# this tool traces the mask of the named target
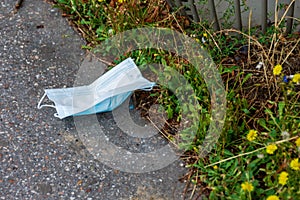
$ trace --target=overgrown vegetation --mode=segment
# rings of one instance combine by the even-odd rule
[[[284,35],[284,18],[276,18],[275,23],[269,27],[266,34],[262,34],[254,28],[245,32],[240,32],[232,29],[213,32],[207,23],[191,23],[185,17],[179,16],[177,11],[171,11],[165,2],[161,0],[113,0],[109,1],[101,0],[56,0],[56,6],[60,8],[86,40],[88,44],[85,48],[91,49],[104,40],[117,33],[134,28],[147,26],[172,28],[192,37],[207,49],[215,62],[222,77],[227,93],[227,114],[224,127],[218,143],[210,154],[204,158],[199,157],[199,146],[204,137],[210,122],[210,97],[204,82],[202,78],[190,64],[183,59],[169,52],[153,49],[146,49],[131,51],[115,59],[115,64],[126,57],[134,57],[137,65],[142,67],[149,63],[161,63],[174,69],[181,73],[194,89],[198,101],[201,106],[196,113],[200,115],[201,122],[194,143],[187,146],[183,144],[185,151],[183,158],[190,168],[190,173],[185,177],[192,181],[192,195],[206,194],[208,199],[300,199],[300,99],[300,59],[299,34]],[[177,99],[166,87],[158,87],[150,93],[140,92],[136,94],[138,100],[138,107],[144,111],[145,116],[149,115],[146,110],[154,103],[160,103],[166,111],[168,118],[165,122],[166,125],[162,131],[166,137],[173,141],[177,138],[176,129],[183,113],[194,108],[183,107],[178,104]],[[161,75],[153,69],[155,76]]]

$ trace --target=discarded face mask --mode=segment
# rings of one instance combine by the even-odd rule
[[[151,90],[155,84],[144,78],[136,65],[132,59],[128,58],[104,74],[91,84],[86,86],[82,86],[70,88],[50,89],[45,89],[45,93],[40,100],[38,104],[38,109],[45,107],[50,107],[55,108],[57,112],[53,115],[61,119],[70,116],[76,116],[92,114],[103,112],[111,111],[120,105],[131,95],[134,90],[142,89],[143,90]],[[54,102],[54,105],[41,105],[46,96],[52,101]]]

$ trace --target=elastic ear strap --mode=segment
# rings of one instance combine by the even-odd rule
[[[57,108],[53,105],[41,105],[41,104],[45,98],[46,97],[46,93],[43,94],[45,95],[43,95],[38,103],[37,108],[40,109],[44,107],[48,107],[55,108],[55,109]]]
[[[152,83],[152,85],[151,86],[146,88],[142,88],[142,90],[147,91],[151,91],[156,84],[157,83]]]

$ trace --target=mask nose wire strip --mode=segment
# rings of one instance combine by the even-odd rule
[[[44,107],[48,107],[55,108],[55,109],[57,108],[53,105],[41,105],[41,104],[45,98],[46,97],[46,93],[43,94],[45,95],[43,95],[38,103],[37,108],[40,109]]]

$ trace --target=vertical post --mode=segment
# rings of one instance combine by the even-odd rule
[[[293,0],[291,0],[290,5],[291,3],[291,5],[288,11],[287,15],[289,18],[287,20],[286,34],[290,34],[292,30],[293,25],[293,21],[295,6],[295,1]]]
[[[236,21],[237,25],[236,23],[238,30],[240,30],[241,32],[242,28],[242,24],[241,15],[240,0],[235,0],[235,6],[234,4],[235,10]]]
[[[195,22],[199,22],[200,21],[197,10],[194,0],[190,0],[188,1],[190,6],[193,18],[193,19]]]
[[[261,20],[261,24],[262,32],[265,33],[267,28],[267,22],[268,6],[268,0],[262,0],[261,3],[262,3],[262,7]]]
[[[182,2],[180,1],[182,0],[175,0],[175,6],[179,8],[183,6]],[[181,8],[179,12],[182,16],[183,15],[187,16],[186,11],[185,13],[184,7],[182,10]],[[168,4],[170,5],[173,5],[173,1],[169,0],[166,1],[171,3]]]
[[[181,0],[175,0],[176,7],[177,6],[179,7],[182,6],[182,4]]]
[[[215,31],[219,31],[220,29],[219,21],[218,19],[215,5],[214,0],[208,0],[210,12],[211,17],[214,21],[213,22],[214,29]]]
[[[167,4],[172,8],[174,6],[173,1],[169,0],[166,0]]]

